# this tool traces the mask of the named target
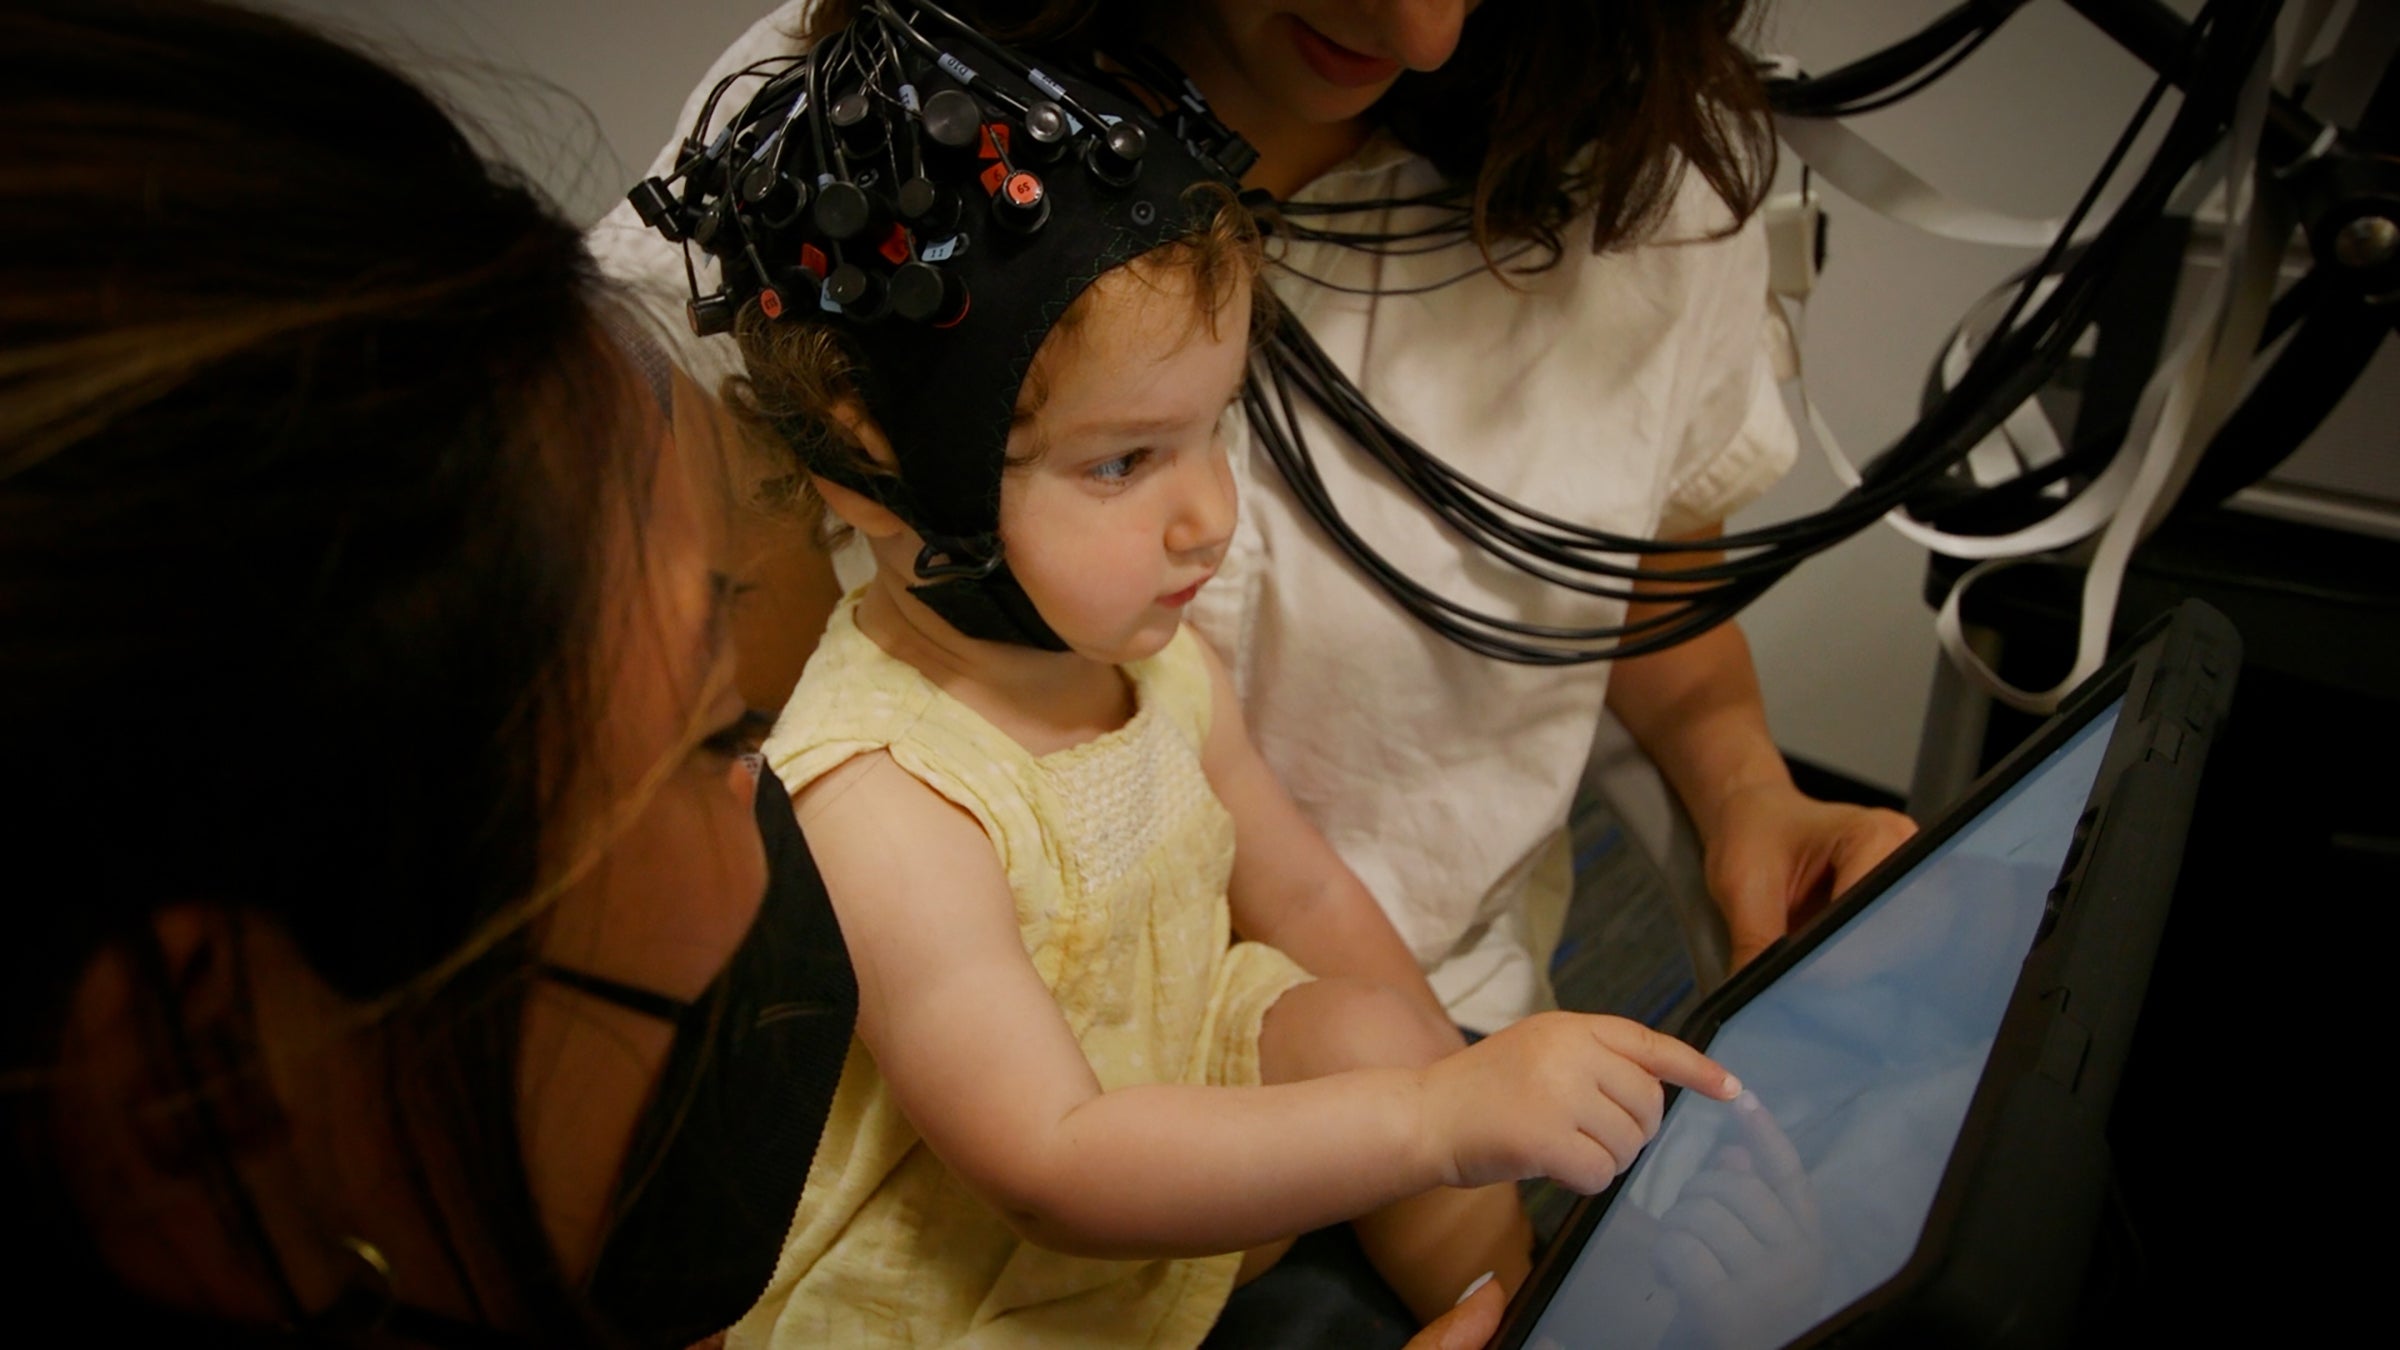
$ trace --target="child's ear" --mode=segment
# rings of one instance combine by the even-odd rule
[[[811,485],[830,511],[846,525],[871,539],[888,538],[909,528],[890,508],[858,491],[817,475],[811,475]],[[886,437],[867,414],[860,400],[853,397],[840,400],[831,409],[831,419],[864,450],[869,458],[882,467],[895,467],[898,461]]]

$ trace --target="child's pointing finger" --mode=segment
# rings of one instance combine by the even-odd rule
[[[1686,1087],[1725,1102],[1734,1099],[1742,1090],[1740,1081],[1720,1064],[1678,1039],[1620,1018],[1607,1018],[1596,1023],[1595,1034],[1604,1046],[1636,1064],[1664,1082]]]

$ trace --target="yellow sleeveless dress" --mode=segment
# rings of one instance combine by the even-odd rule
[[[1159,1082],[1253,1086],[1259,1081],[1258,1036],[1266,1009],[1308,974],[1271,946],[1232,942],[1226,889],[1233,856],[1233,822],[1205,779],[1199,756],[1211,718],[1211,683],[1194,637],[1183,631],[1157,656],[1126,666],[1138,710],[1122,728],[1082,745],[1037,758],[858,630],[855,592],[842,603],[765,749],[770,764],[792,793],[859,754],[880,751],[980,822],[1010,881],[1026,951],[1059,1004],[1104,1089]],[[1108,1261],[1062,1255],[1027,1244],[925,1148],[855,1039],[793,1226],[765,1296],[730,1334],[732,1347],[1193,1347],[1201,1341],[1228,1297],[1240,1254],[1181,1260]]]

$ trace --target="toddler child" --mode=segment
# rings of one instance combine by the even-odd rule
[[[765,749],[807,832],[858,976],[859,1026],[816,1160],[769,1291],[733,1334],[735,1344],[1197,1345],[1231,1291],[1304,1230],[1344,1220],[1410,1308],[1428,1318],[1485,1270],[1513,1286],[1529,1267],[1530,1234],[1511,1182],[1538,1174],[1588,1192],[1604,1186],[1658,1126],[1664,1080],[1729,1098],[1739,1085],[1690,1047],[1619,1019],[1548,1013],[1465,1048],[1380,908],[1271,776],[1246,736],[1223,668],[1181,619],[1224,553],[1237,509],[1219,426],[1241,392],[1258,265],[1257,234],[1202,144],[1091,83],[1024,68],[993,47],[943,53],[936,76],[877,10],[742,113],[723,181],[771,163],[820,204],[860,187],[866,233],[778,232],[765,212],[729,205],[710,245],[743,309],[736,413],[798,451],[811,499],[866,539],[877,567],[843,602]],[[845,120],[844,73],[861,82],[880,130]],[[763,180],[720,199],[766,201],[779,187]],[[911,207],[955,191],[936,224]],[[975,124],[945,162],[954,115]],[[821,141],[805,107],[831,109]],[[936,102],[980,88],[989,103]]]

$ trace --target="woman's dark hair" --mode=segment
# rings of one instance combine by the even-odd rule
[[[1489,255],[1500,240],[1533,239],[1554,255],[1563,244],[1560,232],[1584,210],[1594,213],[1590,245],[1594,253],[1643,241],[1667,214],[1685,170],[1697,171],[1740,221],[1757,209],[1772,178],[1775,146],[1762,85],[1749,54],[1738,45],[1748,0],[1488,0],[1465,23],[1457,54],[1438,71],[1406,73],[1376,109],[1394,135],[1456,180],[1473,183],[1476,238]]]
[[[497,1256],[512,1288],[471,1290],[558,1340],[586,1323],[558,1276],[525,1179],[515,1116],[517,1039],[529,953],[519,914],[547,882],[540,847],[588,726],[608,533],[649,481],[637,400],[581,236],[539,195],[486,163],[439,105],[380,64],[284,20],[198,0],[13,0],[0,10],[0,681],[0,737],[14,791],[0,829],[14,928],[5,949],[0,1230],[13,1235],[11,1280],[76,1320],[131,1315],[85,1247],[61,1186],[49,1083],[68,991],[97,953],[141,949],[162,906],[195,903],[282,928],[335,991],[379,1006],[394,1126],[442,1228]]]
[[[1668,212],[1685,171],[1697,171],[1740,221],[1756,211],[1773,177],[1775,148],[1763,83],[1739,39],[1749,21],[1750,0],[1485,0],[1465,22],[1458,49],[1439,71],[1405,73],[1373,111],[1384,127],[1471,193],[1474,238],[1489,258],[1511,241],[1532,241],[1554,259],[1577,217],[1589,211],[1594,253],[1638,244],[1651,236]],[[955,0],[944,7],[1002,40],[1029,45],[1108,43],[1130,39],[1144,7],[1119,0]],[[857,0],[828,0],[811,13],[807,36],[838,28],[857,8]]]

